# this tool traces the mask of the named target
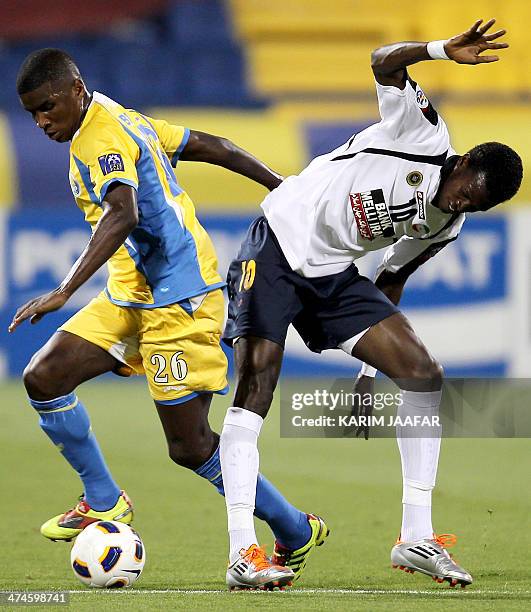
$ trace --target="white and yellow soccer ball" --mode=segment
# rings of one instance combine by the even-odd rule
[[[114,521],[100,521],[87,526],[77,537],[71,551],[71,565],[75,575],[83,583],[88,586],[98,588],[121,588],[131,586],[139,577],[145,564],[146,554],[144,545],[140,537],[129,525]]]

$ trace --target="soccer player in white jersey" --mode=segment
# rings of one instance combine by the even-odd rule
[[[498,56],[482,54],[509,46],[499,40],[506,32],[487,33],[495,21],[477,21],[468,31],[444,41],[395,43],[375,50],[372,57],[381,121],[356,135],[336,150],[313,160],[299,175],[289,177],[261,203],[264,215],[253,222],[229,273],[229,317],[224,340],[234,345],[237,371],[237,386],[233,406],[227,410],[220,445],[230,541],[230,558],[227,581],[234,579],[233,570],[256,540],[253,521],[254,496],[259,462],[257,442],[263,421],[269,409],[280,370],[288,325],[292,324],[312,351],[340,348],[398,382],[403,394],[398,416],[437,415],[441,396],[442,370],[414,332],[406,318],[396,308],[406,278],[417,266],[457,237],[468,212],[484,211],[514,196],[522,180],[522,164],[518,155],[506,145],[491,142],[479,145],[461,156],[452,149],[447,127],[417,84],[408,76],[407,67],[421,61],[446,58],[465,65],[497,61]],[[427,437],[408,437],[405,426],[396,428],[403,470],[403,515],[400,537],[391,554],[393,565],[429,575],[436,580],[467,586],[473,577],[452,560],[445,547],[450,542],[434,534],[431,519],[431,493],[435,483],[440,444],[440,430]],[[386,248],[377,285],[359,274],[354,262],[367,252]],[[296,568],[301,553],[276,545],[275,562]]]

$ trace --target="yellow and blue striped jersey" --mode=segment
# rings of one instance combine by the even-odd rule
[[[88,111],[70,146],[70,183],[77,205],[84,213],[86,219],[94,229],[103,212],[101,204],[110,185],[117,182],[132,186],[137,192],[139,222],[125,242],[108,261],[109,277],[107,285],[107,296],[116,305],[144,308],[162,307],[225,286],[217,271],[217,259],[211,240],[196,218],[193,203],[178,184],[173,170],[189,138],[188,129],[149,118],[136,111],[127,109],[100,93],[94,92]]]

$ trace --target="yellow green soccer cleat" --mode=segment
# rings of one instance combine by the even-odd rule
[[[61,540],[66,541],[70,541],[78,535],[86,527],[93,522],[102,521],[117,521],[128,524],[132,523],[133,517],[133,506],[131,501],[125,492],[126,491],[122,491],[115,506],[107,511],[97,511],[92,509],[82,496],[78,504],[72,509],[63,514],[55,516],[47,521],[42,525],[40,530],[42,535],[53,541]]]
[[[308,558],[316,546],[321,546],[330,532],[330,530],[321,517],[311,514],[306,514],[312,533],[307,543],[299,549],[293,550],[287,548],[275,541],[274,552],[272,558],[272,562],[277,565],[290,567],[294,573],[294,581],[298,580],[304,571]]]

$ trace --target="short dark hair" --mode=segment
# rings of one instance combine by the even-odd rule
[[[469,167],[474,168],[485,175],[487,191],[490,205],[494,206],[510,199],[516,194],[521,184],[523,175],[523,167],[521,158],[510,146],[496,142],[488,142],[476,146],[468,152],[469,162]]]
[[[33,91],[45,83],[62,80],[70,76],[79,77],[80,75],[79,70],[72,58],[66,52],[59,49],[51,48],[45,48],[33,52],[27,56],[20,68],[17,77],[16,85],[18,94],[21,95]]]

